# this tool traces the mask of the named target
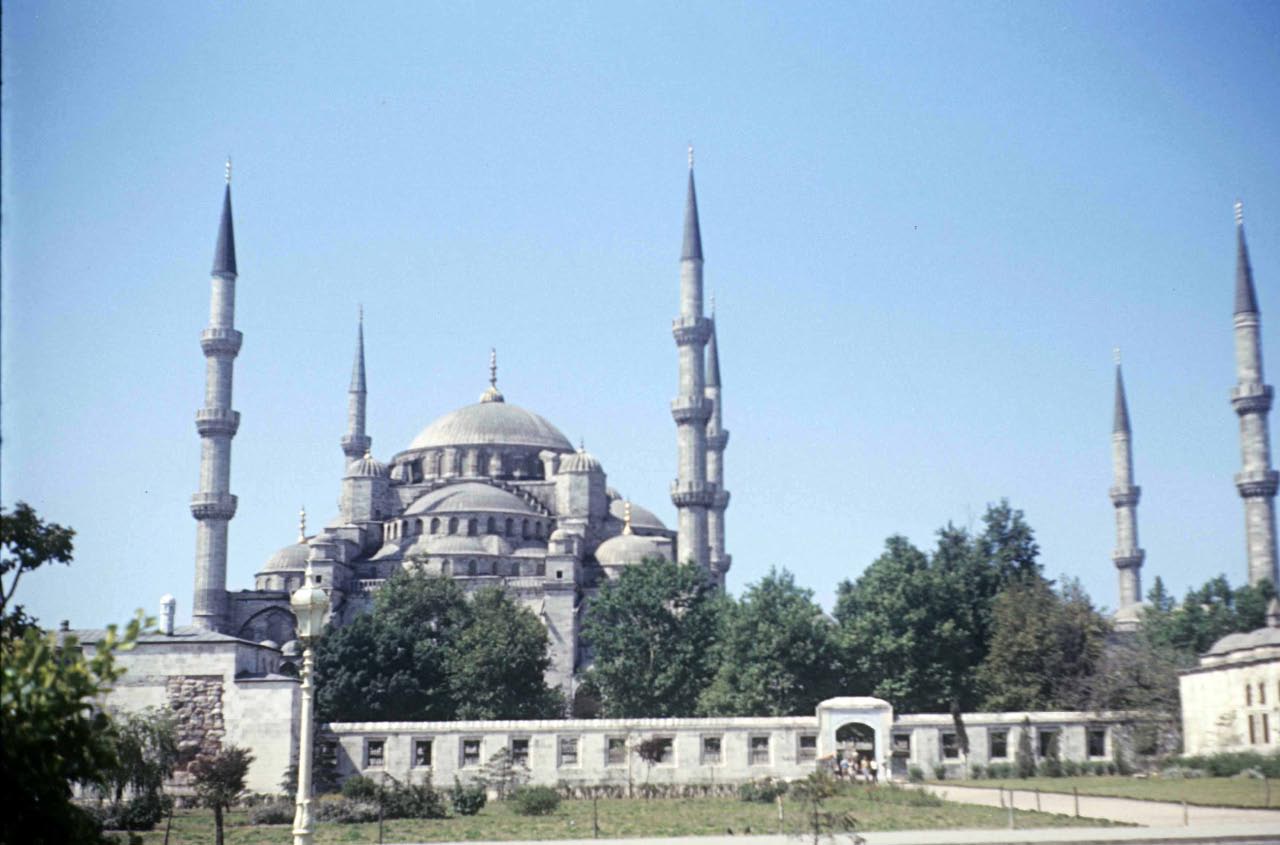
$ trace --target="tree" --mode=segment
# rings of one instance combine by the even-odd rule
[[[497,590],[479,590],[471,602],[454,580],[414,572],[397,572],[376,595],[372,609],[338,630],[329,629],[317,644],[317,713],[322,720],[336,721],[546,718],[559,715],[564,705],[559,695],[545,686],[544,675],[548,663],[546,630],[534,615]]]
[[[693,715],[699,696],[715,674],[713,651],[718,637],[722,602],[702,571],[695,566],[651,559],[625,569],[617,580],[606,583],[588,607],[583,629],[596,658],[591,680],[600,697],[603,714],[610,717],[668,717]]]
[[[707,715],[750,716],[780,716],[812,713],[818,702],[837,692],[839,681],[835,650],[835,627],[812,598],[812,591],[798,587],[789,571],[772,569],[759,583],[749,586],[741,602],[727,604],[722,638],[716,656],[719,668],[714,680],[701,697],[698,708]]]
[[[0,793],[7,797],[6,811],[0,814],[0,841],[32,843],[86,843],[100,841],[96,823],[71,801],[73,783],[103,785],[108,772],[118,765],[114,730],[109,717],[94,705],[122,672],[113,661],[116,651],[131,647],[146,622],[140,614],[125,627],[123,634],[113,625],[88,655],[83,652],[74,637],[42,632],[13,600],[21,576],[48,563],[70,563],[74,531],[53,523],[44,523],[28,505],[19,502],[11,515],[0,510],[0,575],[12,576],[0,600]]]
[[[1096,611],[1078,582],[1068,579],[1056,593],[1051,582],[1038,575],[1027,575],[1009,585],[995,600],[993,637],[990,651],[978,670],[978,682],[985,695],[985,707],[994,710],[1071,709],[1085,704],[1087,681],[1100,663],[1110,624]]]
[[[114,746],[116,763],[104,773],[102,787],[112,801],[112,814],[121,828],[127,830],[151,829],[171,808],[171,799],[164,794],[163,788],[178,762],[177,732],[175,722],[167,711],[149,708],[139,713],[119,713],[112,716],[115,732]]]
[[[245,781],[253,755],[246,749],[228,745],[215,754],[198,756],[188,768],[197,797],[201,804],[213,809],[215,822],[215,845],[224,845],[223,813],[245,789]]]
[[[1036,771],[1036,762],[1033,748],[1031,723],[1029,717],[1024,717],[1021,725],[1017,747],[1015,754],[1015,765],[1017,776],[1024,779],[1034,776]]]
[[[1173,650],[1185,665],[1194,665],[1195,659],[1210,648],[1218,639],[1231,633],[1256,630],[1265,624],[1266,605],[1275,594],[1274,586],[1268,581],[1233,589],[1225,576],[1219,575],[1198,588],[1190,588],[1181,604],[1175,603],[1166,591],[1162,581],[1158,577],[1149,596],[1149,606],[1144,609],[1142,624],[1152,644]]]

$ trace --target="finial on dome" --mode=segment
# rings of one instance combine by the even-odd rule
[[[1241,200],[1237,200],[1234,205],[1235,222],[1237,226],[1243,226],[1244,219],[1243,210],[1243,204]]]
[[[362,303],[358,303],[358,322],[361,326],[363,322],[363,307]]]
[[[580,440],[578,450],[581,453],[585,453],[585,439],[580,436]]]
[[[1118,367],[1121,363],[1121,348],[1117,346],[1113,348],[1113,354],[1114,362]]]
[[[629,499],[624,502],[624,525],[622,530],[622,534],[629,535],[633,533],[631,522],[632,518],[632,507]]]
[[[688,145],[688,166],[691,171],[694,166],[694,147],[691,141]]]
[[[306,515],[305,506],[300,508],[299,515],[299,538],[298,542],[302,543],[306,541]]]
[[[225,165],[225,178],[226,184],[230,185],[232,180],[232,160],[230,155],[228,154]]]
[[[714,290],[710,295],[709,302],[710,316],[714,321],[716,310],[716,300]]]
[[[497,370],[496,348],[491,348],[490,363],[489,367],[490,373],[490,379],[489,379],[491,387],[496,388]]]

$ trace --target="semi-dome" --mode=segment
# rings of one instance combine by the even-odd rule
[[[536,515],[536,511],[527,501],[505,489],[480,482],[462,482],[427,492],[412,503],[405,512],[406,516],[429,514],[484,512],[494,512]]]
[[[630,521],[634,530],[641,530],[667,531],[666,525],[656,515],[647,509],[631,502],[630,506],[631,516]],[[625,518],[626,502],[620,498],[614,498],[609,505],[610,515],[622,522]]]
[[[287,572],[303,571],[306,565],[309,549],[307,542],[302,540],[279,550],[269,557],[261,572]]]
[[[491,400],[469,405],[449,413],[437,419],[420,432],[410,445],[409,450],[431,449],[452,446],[480,446],[489,445],[520,446],[564,452],[573,452],[573,447],[563,433],[541,416],[518,406],[501,401]]]

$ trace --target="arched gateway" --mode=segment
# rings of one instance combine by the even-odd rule
[[[893,723],[893,708],[887,701],[870,697],[842,697],[823,701],[818,706],[818,756],[823,759],[843,752],[847,757],[855,754],[876,759],[883,772],[889,772],[890,733]]]

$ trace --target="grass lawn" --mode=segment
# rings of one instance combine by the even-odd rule
[[[729,798],[694,799],[602,799],[597,803],[601,837],[677,836],[723,834],[731,829],[736,834],[778,832],[777,805],[748,803]],[[491,802],[477,816],[432,820],[398,820],[385,822],[384,839],[390,842],[592,838],[592,801],[563,801],[555,814],[541,817],[518,816],[507,802]],[[827,803],[826,809],[836,813],[853,812],[859,831],[958,828],[998,828],[1007,826],[1006,810],[947,802],[916,791],[884,787],[873,789],[859,787]],[[245,811],[228,814],[227,845],[290,843],[290,825],[250,826]],[[176,813],[170,845],[207,845],[213,838],[212,813],[204,809]],[[316,827],[316,843],[376,843],[379,827],[375,824],[321,824]],[[1087,825],[1102,826],[1108,822],[1016,810],[1016,824],[1021,828]],[[802,805],[784,801],[784,831],[800,832]],[[163,822],[157,830],[144,835],[147,845],[163,843]]]
[[[1071,793],[1074,787],[1082,794],[1180,802],[1196,805],[1258,808],[1267,807],[1268,784],[1260,779],[1238,778],[1138,778],[1122,776],[1089,776],[1083,777],[1041,778],[958,781],[954,784],[993,788],[999,785],[1007,788]],[[1280,808],[1280,780],[1269,783],[1271,808]]]

